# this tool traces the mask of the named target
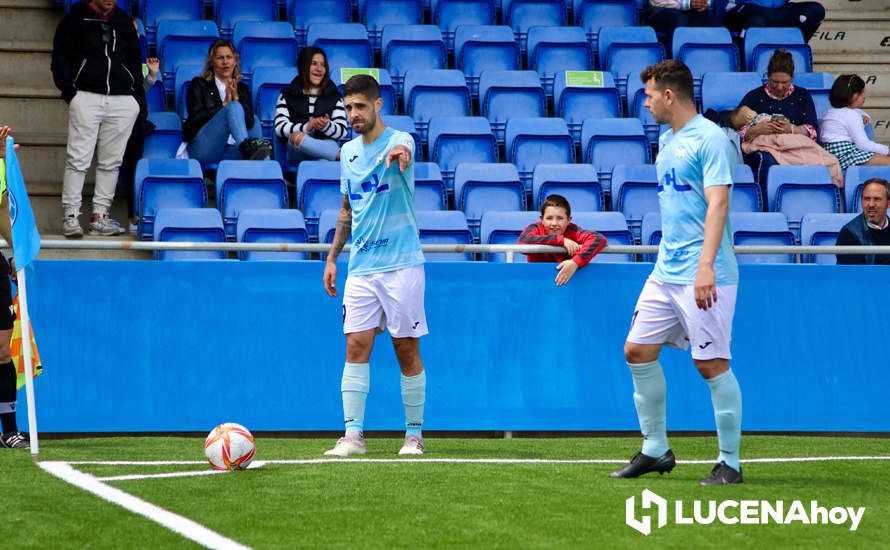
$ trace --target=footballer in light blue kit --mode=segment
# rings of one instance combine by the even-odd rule
[[[390,332],[401,371],[401,390],[406,419],[406,434],[399,455],[423,455],[422,427],[426,388],[426,374],[419,352],[419,338],[428,333],[424,307],[425,275],[414,206],[414,141],[410,134],[387,127],[379,116],[382,103],[378,82],[369,75],[355,75],[345,83],[343,94],[348,119],[358,137],[345,144],[340,150],[340,174],[343,199],[332,245],[327,257],[323,279],[325,289],[330,296],[336,296],[337,257],[351,236],[352,242],[343,299],[343,330],[346,337],[346,360],[341,381],[345,428],[345,433],[325,455],[343,457],[365,453],[364,426],[365,404],[370,385],[369,361],[375,336],[385,328]]]
[[[662,135],[656,164],[663,235],[654,269],[644,286],[636,304],[625,346],[625,357],[633,379],[635,404],[643,437],[642,449],[623,467],[611,473],[614,478],[634,478],[650,472],[668,473],[676,466],[676,458],[668,443],[666,432],[666,384],[659,358],[660,350],[665,344],[684,349],[691,347],[693,362],[711,390],[719,446],[716,464],[700,484],[705,486],[743,483],[739,456],[741,433],[741,390],[729,363],[732,325],[738,281],[738,266],[734,255],[728,217],[735,156],[730,141],[718,127],[697,113],[693,100],[693,76],[686,65],[676,60],[667,60],[647,68],[641,75],[647,97],[645,105],[658,123],[667,123],[672,127]]]

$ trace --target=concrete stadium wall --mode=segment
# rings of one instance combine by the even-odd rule
[[[327,297],[321,288],[322,263],[62,261],[40,260],[29,288],[30,308],[46,372],[36,380],[39,428],[45,432],[204,431],[223,421],[237,421],[254,430],[335,430],[341,428],[340,377],[344,351],[340,300]],[[432,430],[638,430],[632,399],[632,381],[623,360],[622,347],[635,301],[651,264],[598,264],[582,269],[566,288],[553,286],[554,265],[536,264],[428,263],[426,303],[431,334],[422,340],[422,354],[429,376],[425,428]],[[734,328],[733,367],[743,389],[745,430],[890,431],[890,378],[886,373],[890,351],[888,267],[747,265],[743,267]],[[667,349],[662,356],[668,382],[668,428],[674,430],[712,430],[714,424],[708,388],[697,374],[687,353]],[[388,336],[379,337],[372,359],[372,379],[365,426],[368,430],[401,429],[403,422],[398,370]],[[19,423],[27,425],[24,389],[20,393]]]

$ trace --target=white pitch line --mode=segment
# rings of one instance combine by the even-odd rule
[[[249,548],[219,534],[189,519],[166,510],[106,484],[92,476],[76,470],[68,462],[46,461],[37,463],[45,471],[67,482],[161,525],[207,548],[231,550],[245,550]]]
[[[147,479],[171,478],[201,476],[212,475],[226,473],[226,470],[202,470],[196,471],[173,472],[156,474],[137,474],[102,477],[96,477],[96,479],[102,482],[117,481],[126,481]]]

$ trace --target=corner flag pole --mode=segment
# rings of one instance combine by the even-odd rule
[[[31,454],[35,458],[39,455],[39,450],[35,398],[33,380],[34,375],[32,362],[31,331],[27,302],[25,268],[17,269],[17,283],[19,295],[19,313],[21,317],[22,347],[25,372],[26,392],[28,411],[28,422]]]

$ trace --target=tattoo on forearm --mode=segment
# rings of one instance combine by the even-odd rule
[[[333,241],[329,253],[328,259],[332,261],[336,259],[351,235],[352,217],[352,211],[347,199],[344,199],[344,202],[339,213]]]

